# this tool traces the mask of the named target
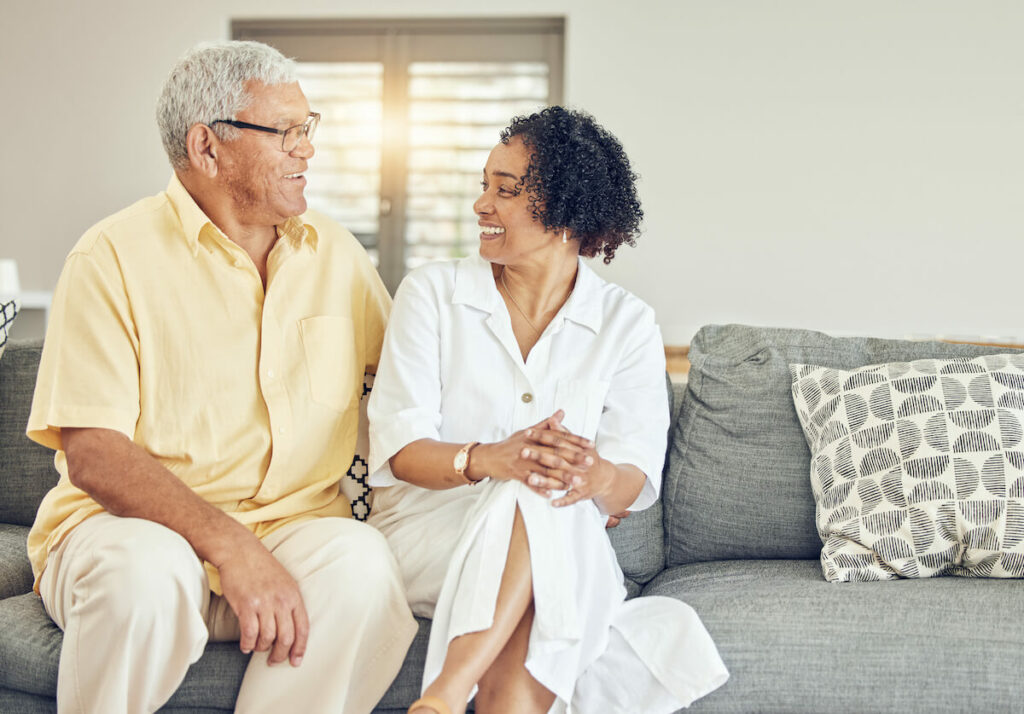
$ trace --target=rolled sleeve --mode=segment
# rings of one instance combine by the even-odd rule
[[[668,393],[665,384],[665,360],[663,343],[659,327],[654,321],[653,312],[648,309],[638,323],[633,337],[627,343],[635,346],[626,355],[613,377],[599,424],[595,442],[596,448],[601,457],[616,464],[630,464],[640,469],[647,476],[643,489],[628,510],[639,511],[651,506],[658,498],[666,450],[669,419]]]
[[[115,430],[133,439],[140,412],[138,343],[129,302],[116,257],[111,247],[99,239],[89,252],[73,252],[67,259],[56,289],[26,434],[36,442],[53,449],[61,449],[60,429],[64,427],[103,428]]]
[[[403,281],[396,294],[389,324],[384,338],[378,371],[368,405],[370,454],[368,483],[372,486],[390,486],[399,483],[390,470],[389,459],[408,444],[420,439],[439,439],[441,423],[441,400],[438,296],[422,278],[422,273],[413,272]]]

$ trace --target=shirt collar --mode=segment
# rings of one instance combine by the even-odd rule
[[[580,256],[578,260],[578,270],[574,289],[567,300],[563,310],[565,318],[571,320],[588,328],[596,334],[600,332],[603,320],[603,295],[606,282],[593,271]]]
[[[176,173],[172,173],[170,181],[166,190],[166,194],[181,222],[184,235],[193,256],[198,255],[200,238],[204,231],[211,231],[223,235],[202,210],[181,183]],[[292,243],[296,249],[305,243],[315,252],[318,245],[318,235],[314,227],[303,220],[305,215],[289,218],[277,227],[278,236]]]
[[[476,252],[457,262],[455,284],[451,304],[463,304],[492,313],[498,308],[500,296],[495,285],[491,265]],[[574,289],[560,312],[562,317],[584,326],[596,333],[600,331],[602,323],[603,279],[584,263],[582,258],[578,258],[578,269]]]

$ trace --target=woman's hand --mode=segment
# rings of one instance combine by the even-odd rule
[[[616,474],[616,467],[599,456],[590,440],[571,433],[560,423],[563,415],[560,411],[540,425],[527,430],[527,438],[532,441],[528,457],[547,469],[549,477],[558,479],[562,485],[548,488],[570,489],[564,495],[552,502],[555,507],[569,506],[581,500],[599,498],[609,491]],[[617,515],[614,521],[609,520],[610,526],[618,525],[619,519]],[[560,464],[570,464],[569,469],[561,469]]]
[[[617,472],[616,468],[612,463],[600,458],[594,450],[590,449],[586,456],[589,462],[586,469],[579,473],[572,474],[569,481],[569,489],[563,496],[551,502],[554,507],[564,507],[572,505],[582,500],[600,499],[609,493]]]
[[[591,445],[589,441],[565,431],[561,424],[564,413],[560,410],[550,417],[526,429],[514,433],[503,441],[479,445],[471,453],[470,463],[467,472],[471,479],[476,480],[489,476],[501,480],[520,480],[534,491],[546,497],[550,497],[551,491],[567,489],[573,476],[585,474],[583,468],[587,466],[585,450]]]

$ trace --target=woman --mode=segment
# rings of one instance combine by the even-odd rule
[[[473,204],[481,227],[479,255],[413,270],[398,290],[370,404],[370,484],[378,487],[370,522],[385,534],[399,562],[413,612],[433,619],[422,696],[409,710],[411,714],[461,714],[475,692],[477,712],[672,712],[719,686],[728,676],[706,631],[688,605],[666,597],[625,601],[623,577],[603,528],[609,515],[648,507],[658,496],[668,422],[663,345],[651,309],[633,295],[600,279],[579,259],[603,253],[608,263],[619,245],[632,242],[642,216],[629,163],[617,140],[585,114],[555,107],[513,120],[486,161],[480,198]]]

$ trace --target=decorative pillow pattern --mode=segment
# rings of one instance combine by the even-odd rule
[[[10,329],[18,312],[18,303],[14,300],[8,301],[0,301],[0,357],[2,357],[7,341]]]
[[[368,475],[368,429],[367,402],[376,376],[371,374],[365,374],[359,409],[359,423],[354,458],[347,472],[342,478],[339,486],[341,491],[349,499],[354,519],[365,521],[370,512],[372,501],[372,490],[366,483]]]
[[[824,575],[830,582],[947,575],[1024,578],[1024,353],[944,360],[932,359],[869,366],[850,371],[800,364],[791,364],[793,400],[812,454],[811,473],[818,531],[824,545],[820,556]]]

